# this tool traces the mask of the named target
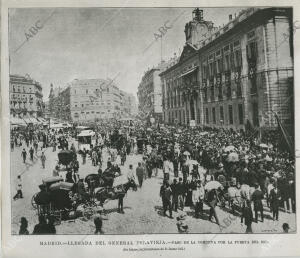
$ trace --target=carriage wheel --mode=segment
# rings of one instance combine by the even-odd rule
[[[38,208],[38,204],[37,206],[35,199],[38,193],[37,193],[33,195],[31,201],[32,206],[35,210],[36,209]]]

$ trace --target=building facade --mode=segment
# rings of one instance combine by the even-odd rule
[[[81,122],[96,122],[105,119],[118,119],[125,116],[129,116],[131,111],[131,106],[135,104],[131,102],[133,96],[120,90],[112,80],[94,79],[83,79],[81,80],[75,79],[63,89],[57,88],[51,90],[49,97],[49,106],[53,107],[50,112],[53,117],[66,121]]]
[[[179,60],[176,64],[160,74],[163,87],[164,118],[166,123],[177,123],[181,124],[231,128],[236,130],[245,129],[247,123],[254,127],[263,127],[270,128],[278,126],[274,114],[275,112],[283,124],[291,125],[293,118],[293,72],[292,11],[288,8],[252,8],[244,10],[234,17],[230,16],[227,24],[221,28],[215,28],[211,22],[204,21],[202,11],[197,8],[193,13],[193,21],[188,23],[185,28],[186,44]]]
[[[122,118],[127,118],[134,117],[136,114],[137,116],[137,106],[136,99],[133,94],[128,93],[124,91],[120,90],[120,97],[121,103],[120,101],[121,107],[120,114]]]
[[[43,100],[42,87],[40,83],[30,78],[29,75],[25,76],[15,75],[10,75],[10,89],[9,87],[10,92],[9,97],[10,95],[10,112],[13,117],[28,118],[34,118],[43,117],[44,111],[44,105]]]
[[[145,72],[141,82],[138,87],[138,91],[137,93],[139,105],[138,106],[139,113],[142,114],[142,117],[148,117],[146,118],[152,117],[156,119],[156,121],[163,121],[163,109],[162,86],[162,82],[160,78],[159,74],[166,70],[170,64],[175,64],[177,58],[176,56],[172,58],[167,62],[163,61],[157,66],[152,68]]]

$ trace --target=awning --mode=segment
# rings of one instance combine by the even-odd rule
[[[30,118],[23,118],[24,121],[28,124],[29,123],[33,123]]]
[[[11,117],[10,120],[10,124],[13,125],[26,125],[25,121],[23,119],[16,117]]]
[[[198,69],[198,67],[194,67],[194,68],[180,75],[180,77],[187,76],[185,75],[189,74],[193,72],[197,69]]]

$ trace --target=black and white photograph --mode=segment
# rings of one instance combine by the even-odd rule
[[[300,22],[293,19],[294,7],[270,6],[201,7],[201,2],[196,6],[168,7],[46,7],[8,8],[9,101],[9,107],[10,145],[4,149],[10,156],[10,169],[6,172],[10,178],[11,235],[109,235],[184,234],[297,234],[296,211],[295,135],[294,60],[294,35],[300,27]]]

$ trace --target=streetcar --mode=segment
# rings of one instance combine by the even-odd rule
[[[96,142],[96,135],[94,131],[90,130],[83,130],[80,134],[79,133],[77,137],[78,139],[78,150],[82,150],[81,151],[84,149],[87,150],[91,150],[92,146],[95,146]]]

